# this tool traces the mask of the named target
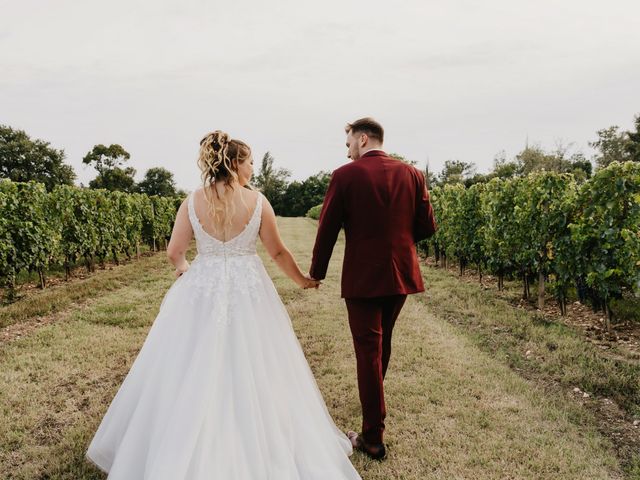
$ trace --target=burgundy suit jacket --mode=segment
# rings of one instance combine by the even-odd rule
[[[424,291],[416,250],[415,243],[436,233],[436,225],[424,176],[419,170],[401,161],[390,157],[381,150],[367,152],[356,161],[334,170],[322,207],[310,271],[311,277],[320,280],[325,278],[328,265],[340,229],[344,226],[346,243],[342,274],[341,293],[342,298],[367,298],[399,294],[409,294]]]

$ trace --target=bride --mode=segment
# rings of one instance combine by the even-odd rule
[[[166,293],[157,316],[133,364],[105,414],[86,452],[86,457],[107,473],[110,480],[235,480],[342,480],[361,479],[347,457],[353,452],[350,440],[337,428],[329,414],[282,303],[256,251],[257,236],[283,272],[304,289],[318,287],[318,282],[306,278],[279,236],[274,211],[264,195],[247,188],[253,169],[250,147],[218,130],[202,138],[198,163],[205,187],[192,192],[179,208],[167,252],[178,277]],[[194,234],[198,254],[189,266],[185,254]]]

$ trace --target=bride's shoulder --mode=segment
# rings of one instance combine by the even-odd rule
[[[256,202],[262,201],[263,203],[267,201],[266,197],[258,190],[256,189],[245,189],[245,193],[248,197],[244,197],[250,199],[251,203]]]
[[[200,196],[204,196],[204,191],[203,187],[198,187],[194,189],[189,193],[188,194],[186,198],[187,200],[191,199],[195,199],[195,198]]]
[[[258,202],[260,202],[262,206],[261,211],[263,216],[268,213],[273,211],[272,207],[268,199],[261,191],[255,189],[250,191],[257,197],[255,201],[256,201],[256,206]]]

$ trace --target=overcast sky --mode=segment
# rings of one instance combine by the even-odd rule
[[[86,183],[97,174],[80,160],[96,144],[120,143],[129,153],[139,181],[149,167],[162,166],[173,172],[179,187],[191,190],[200,183],[196,161],[199,139],[208,132],[219,128],[251,145],[257,168],[265,151],[273,153],[277,165],[292,170],[294,178],[302,179],[321,170],[331,170],[347,162],[343,126],[347,122],[370,114],[385,126],[385,148],[439,171],[447,158],[476,163],[479,173],[490,170],[495,154],[503,149],[510,158],[523,148],[526,139],[550,150],[559,139],[590,156],[589,141],[596,139],[596,130],[616,124],[627,130],[640,110],[640,3],[636,0],[603,0],[365,1],[205,1],[59,0],[55,2],[0,0],[0,122],[64,149],[81,182]]]

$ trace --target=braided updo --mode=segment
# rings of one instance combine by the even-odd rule
[[[220,130],[216,130],[206,135],[200,142],[200,148],[198,162],[203,183],[205,196],[207,200],[209,213],[213,218],[215,224],[222,225],[225,232],[230,225],[234,212],[233,201],[230,206],[219,193],[216,187],[216,182],[223,182],[225,190],[232,190],[238,182],[237,170],[239,165],[251,158],[251,149],[247,144],[239,140],[230,138],[228,134]]]

